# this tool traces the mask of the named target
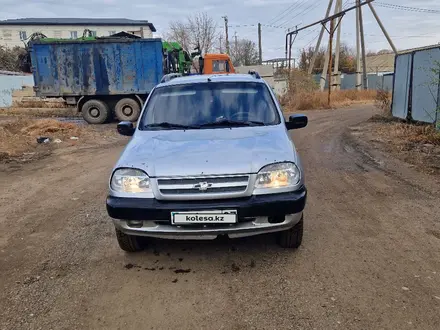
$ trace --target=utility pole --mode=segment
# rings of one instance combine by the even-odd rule
[[[356,11],[356,90],[361,90],[362,83],[361,74],[361,60],[360,53],[361,55],[360,36],[360,17],[359,13],[360,7],[360,0],[356,0],[356,6],[357,4]]]
[[[225,40],[226,44],[226,52],[229,56],[230,54],[229,37],[228,32],[228,18],[227,16],[223,16],[225,24],[225,36],[226,42]]]
[[[325,29],[324,25],[323,25],[316,45],[315,50],[312,57],[309,68],[308,73],[311,74],[312,74],[316,60],[319,50],[323,36]],[[329,4],[326,12],[325,19],[329,17],[333,3],[334,0],[329,0]]]
[[[234,37],[234,56],[236,59],[239,66],[241,64],[239,60],[238,51],[238,40],[237,33],[235,30]]]
[[[320,90],[323,91],[325,90],[325,86],[328,72],[329,72],[329,64],[330,56],[332,56],[332,49],[330,49],[330,44],[329,44],[326,55],[323,70],[321,75],[320,84]],[[338,12],[338,7],[336,2],[334,12],[335,16]],[[331,75],[329,75],[329,79],[328,84],[329,88],[331,88]],[[331,19],[331,23],[332,21],[334,27],[334,19]],[[331,71],[332,66],[330,64],[330,73]],[[331,31],[328,32],[331,33]]]
[[[288,67],[289,75],[290,77],[291,69],[291,56],[292,40],[292,35],[289,35],[289,47],[288,52],[289,50],[288,59]]]
[[[261,66],[262,62],[262,38],[261,23],[258,23],[258,39],[259,55],[259,63]]]
[[[340,54],[341,34],[341,22],[339,22],[337,30],[336,44],[335,51],[335,57],[334,66],[333,77],[339,77],[339,68]],[[337,0],[336,7],[337,5],[337,12],[341,12],[342,10],[342,0]],[[335,90],[340,88],[340,85],[336,83],[335,85],[331,87]],[[332,82],[332,78],[330,81]]]
[[[343,16],[347,13],[351,11],[359,9],[359,7],[367,5],[375,0],[365,0],[362,2],[359,0],[357,0],[356,4],[352,6],[338,12],[335,5],[335,14],[315,22],[307,25],[299,29],[297,28],[292,31],[288,31],[286,34],[285,49],[286,59],[288,52],[288,47],[290,51],[294,38],[292,42],[292,36],[297,36],[299,32],[310,28],[321,23],[326,30],[325,24],[328,22],[339,18],[338,24],[340,24]],[[329,63],[329,49],[328,49],[325,63],[323,71],[321,77],[320,85],[321,90],[324,90]],[[332,0],[329,0],[329,13],[331,10],[332,4]],[[311,65],[308,70],[312,71],[315,65]],[[365,50],[365,42],[363,42],[363,47]],[[363,25],[361,31],[363,37]],[[317,48],[319,51],[319,47],[317,44]]]
[[[372,4],[373,3],[368,3],[368,5],[374,16],[381,29],[387,40],[389,44],[393,50],[396,55],[397,53],[397,49],[394,44],[381,21],[374,8]]]
[[[360,33],[361,45],[362,55],[363,75],[363,89],[368,89],[368,81],[367,72],[366,61],[365,40],[363,22],[362,8],[359,5],[359,15]],[[360,0],[359,0],[359,4],[360,2]]]
[[[330,34],[329,45],[329,58],[328,77],[329,80],[328,85],[328,107],[331,108],[331,101],[332,81],[332,62],[333,58],[332,53],[332,47],[334,31],[334,20],[330,20],[330,31],[329,36]],[[336,8],[338,7],[337,5]]]

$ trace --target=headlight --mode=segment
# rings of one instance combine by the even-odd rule
[[[117,192],[134,193],[141,193],[150,191],[150,180],[146,173],[140,170],[136,169],[119,169],[115,171],[111,180],[111,189]]]
[[[292,187],[298,185],[301,179],[301,175],[300,171],[297,166],[293,163],[279,163],[277,164],[273,164],[266,166],[260,170],[257,176],[255,187],[255,189],[287,188]]]

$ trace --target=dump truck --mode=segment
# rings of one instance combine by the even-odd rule
[[[35,92],[38,97],[47,98],[63,98],[68,105],[76,107],[82,114],[85,121],[91,124],[101,124],[113,120],[115,115],[119,121],[137,121],[144,103],[150,92],[161,80],[164,75],[174,72],[185,74],[222,74],[236,72],[228,55],[220,54],[209,54],[203,55],[198,51],[189,55],[177,44],[169,43],[165,44],[160,38],[152,38],[148,39],[136,38],[106,37],[108,38],[82,38],[78,40],[37,38],[28,45],[31,62],[31,70],[34,78]],[[198,62],[191,71],[190,62]]]

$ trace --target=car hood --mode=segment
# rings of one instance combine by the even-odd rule
[[[296,151],[283,126],[278,126],[226,128],[191,130],[137,131],[126,147],[115,168],[130,167],[142,169],[151,177],[192,176],[234,174],[256,173],[264,166],[268,164],[285,161],[296,162]]]

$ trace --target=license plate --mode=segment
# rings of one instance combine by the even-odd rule
[[[193,224],[233,224],[237,222],[237,210],[219,210],[217,211],[204,211],[182,212],[172,212],[171,215],[172,224],[178,225]]]

